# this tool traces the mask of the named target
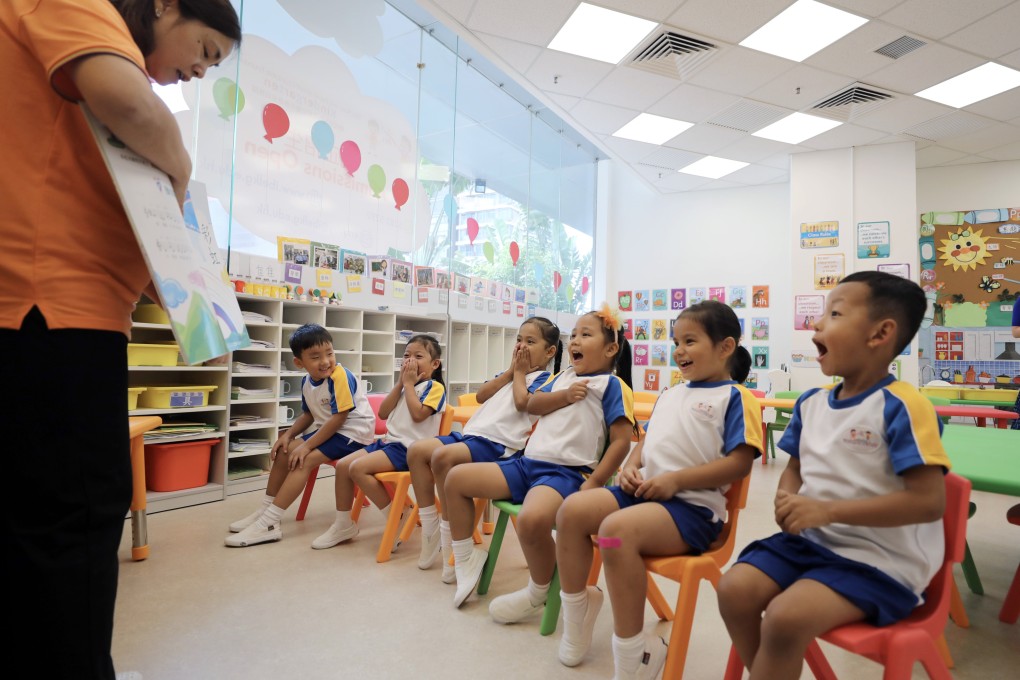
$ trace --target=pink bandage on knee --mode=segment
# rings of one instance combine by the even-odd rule
[[[622,546],[622,540],[617,537],[599,537],[597,540],[600,548],[616,548]]]

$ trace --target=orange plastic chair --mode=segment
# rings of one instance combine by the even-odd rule
[[[418,522],[419,507],[416,501],[412,500],[408,493],[411,486],[411,474],[407,471],[391,471],[375,474],[375,478],[384,484],[391,499],[387,521],[377,554],[377,563],[389,561],[392,552],[403,542],[407,540]],[[438,435],[442,436],[450,434],[453,420],[453,410],[445,407],[440,423]],[[352,508],[351,519],[357,521],[365,501],[365,493],[359,488]],[[410,507],[410,513],[402,529],[399,524],[405,507]]]
[[[659,395],[660,394],[656,392],[633,391],[634,402],[652,403],[656,402]]]
[[[477,393],[467,393],[461,394],[458,398],[458,406],[477,406],[480,404],[477,400]]]
[[[296,521],[301,521],[304,519],[311,495],[317,479],[319,468],[310,470],[296,516]],[[376,438],[384,437],[387,432],[386,421],[379,417],[379,408],[386,394],[368,394],[367,397],[372,408],[375,418],[375,434]],[[325,464],[335,468],[337,461],[327,461]]]
[[[963,559],[971,482],[958,475],[950,473],[945,476],[946,500],[944,517],[945,553],[942,565],[925,591],[925,602],[904,620],[885,627],[876,627],[866,623],[854,623],[836,628],[823,635],[821,639],[851,652],[864,656],[885,666],[883,680],[910,680],[915,662],[920,661],[930,677],[936,680],[952,680],[948,669],[952,664],[943,634],[948,621],[951,587],[953,580],[952,566]],[[805,658],[815,677],[821,680],[835,680],[835,674],[815,640],[808,648]],[[732,646],[725,676],[726,680],[740,680],[743,665]]]
[[[680,678],[683,674],[693,625],[699,587],[702,580],[709,580],[715,588],[722,574],[721,569],[729,560],[734,550],[739,511],[746,507],[750,480],[749,474],[733,484],[726,494],[727,519],[719,535],[706,552],[692,556],[688,555],[644,558],[647,574],[647,599],[661,620],[673,622],[662,678]],[[678,582],[680,586],[675,609],[671,609],[652,578],[652,572]],[[601,555],[597,548],[588,582],[592,585],[596,584],[601,564]]]
[[[1018,565],[1016,573],[1008,591],[999,616],[1000,621],[1010,624],[1015,624],[1020,616],[1020,565]],[[1020,503],[1007,510],[1007,520],[1014,525],[1020,525]]]

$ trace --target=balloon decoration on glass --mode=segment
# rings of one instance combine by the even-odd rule
[[[562,276],[559,271],[554,271],[553,275],[553,279],[554,291],[558,291],[558,290],[562,283]]]
[[[406,181],[401,178],[398,178],[393,181],[391,188],[392,193],[395,203],[395,207],[398,211],[406,203],[409,197],[409,187]]]
[[[544,277],[544,265],[540,262],[536,262],[534,265],[534,270],[536,279],[536,283],[540,283]]]
[[[483,253],[485,257],[490,264],[494,263],[494,256],[495,252],[492,243],[487,241],[483,245]]]
[[[386,185],[386,177],[385,172],[379,164],[374,164],[369,167],[367,172],[369,185],[375,198],[379,198],[381,193]]]
[[[340,148],[340,156],[341,162],[350,177],[359,169],[362,161],[360,148],[356,142],[349,140],[342,142]]]
[[[333,147],[335,140],[334,131],[326,121],[320,120],[314,123],[311,130],[311,137],[313,144],[318,152],[320,159],[327,159]]]
[[[448,193],[444,199],[444,208],[447,218],[452,225],[457,211],[457,207],[455,199],[453,195]]]
[[[516,267],[520,256],[520,249],[518,244],[516,241],[512,241],[509,245],[509,253],[514,267]]]
[[[220,113],[220,117],[225,120],[229,120],[236,113],[240,113],[243,109],[245,105],[245,100],[243,92],[232,79],[221,77],[214,82],[213,89],[213,95],[215,103]]]
[[[467,232],[469,239],[470,244],[473,245],[475,239],[478,235],[479,231],[479,224],[475,218],[470,217],[466,220],[467,226]]]
[[[276,139],[282,137],[288,132],[290,125],[289,117],[285,110],[280,106],[274,103],[265,104],[262,115],[264,128],[266,132],[264,138],[271,143]]]
[[[586,295],[589,289],[590,282],[588,276],[583,276],[581,283],[581,291],[582,295]]]

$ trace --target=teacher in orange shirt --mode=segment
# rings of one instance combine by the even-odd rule
[[[113,680],[115,674],[110,652],[118,572],[118,549],[131,496],[127,405],[127,337],[133,305],[151,279],[117,193],[79,106],[81,102],[124,143],[167,173],[181,203],[192,166],[173,115],[152,90],[150,80],[164,85],[199,77],[228,57],[241,37],[239,19],[229,0],[3,0],[0,4],[0,122],[0,249],[0,424],[4,436],[6,511],[0,512],[6,579],[4,611],[12,627],[3,637],[3,664],[23,676]]]

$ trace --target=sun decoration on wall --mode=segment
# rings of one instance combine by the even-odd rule
[[[984,265],[988,252],[986,246],[986,240],[982,235],[982,230],[974,230],[968,225],[959,229],[954,233],[950,234],[948,239],[941,240],[943,245],[941,258],[946,266],[952,266],[954,271],[961,269],[977,269],[977,265]]]

